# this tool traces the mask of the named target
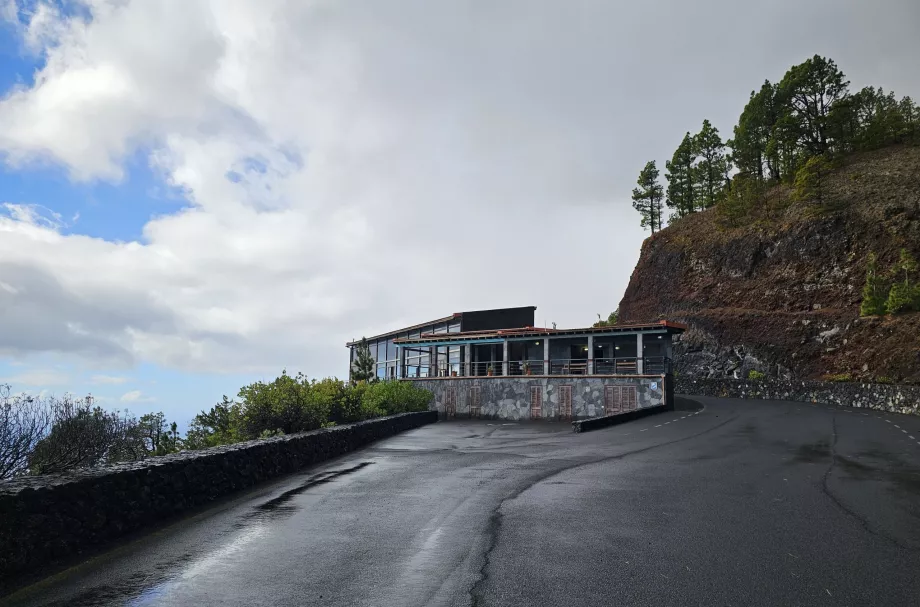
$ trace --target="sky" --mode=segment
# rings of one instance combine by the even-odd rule
[[[920,4],[913,0],[767,0],[762,2],[657,0],[635,2],[512,0],[493,2],[409,0],[0,0],[0,382],[28,392],[92,394],[100,404],[133,412],[163,411],[181,424],[251,381],[272,379],[285,369],[315,377],[347,375],[346,341],[466,310],[535,304],[538,325],[586,326],[617,307],[645,239],[629,197],[640,169],[653,158],[662,169],[683,136],[709,118],[727,140],[751,91],[816,53],[834,58],[856,88],[871,84],[920,99]]]

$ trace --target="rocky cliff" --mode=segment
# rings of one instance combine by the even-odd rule
[[[718,209],[692,214],[647,239],[619,308],[621,323],[667,318],[690,325],[678,348],[677,372],[700,377],[745,377],[753,369],[771,376],[819,379],[834,375],[857,380],[920,383],[920,312],[894,317],[859,318],[859,310],[868,254],[875,251],[883,269],[895,263],[902,246],[920,260],[920,147],[888,148],[849,159],[824,179],[822,203],[793,202],[789,187],[775,186],[743,219],[731,227]]]

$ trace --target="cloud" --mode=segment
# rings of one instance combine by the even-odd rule
[[[920,16],[915,1],[888,1],[884,11],[856,2],[782,0],[741,10],[728,1],[641,3],[514,1],[470,6],[461,2],[284,0],[206,2],[191,0],[82,0],[77,10],[61,11],[53,1],[14,13],[23,42],[44,61],[32,85],[13,87],[0,102],[0,152],[13,171],[51,163],[64,167],[74,182],[124,182],[126,159],[141,153],[169,192],[183,192],[189,207],[148,221],[138,242],[122,242],[61,233],[60,218],[16,201],[0,219],[0,346],[0,355],[15,357],[47,351],[123,367],[143,361],[191,371],[276,372],[283,366],[320,374],[345,372],[345,340],[465,309],[537,304],[537,321],[577,327],[616,307],[644,239],[628,197],[639,169],[652,157],[662,166],[684,134],[709,117],[727,138],[750,90],[816,51],[835,57],[856,85],[875,84],[920,97],[912,75],[919,44],[912,28]]]
[[[152,397],[145,395],[139,390],[133,390],[135,391],[130,391],[124,394],[120,397],[120,401],[124,403],[143,403],[154,402],[156,399]]]
[[[90,383],[97,385],[119,385],[130,381],[131,377],[104,375],[93,375],[90,379]]]
[[[21,387],[36,388],[34,387],[47,388],[66,386],[71,379],[68,374],[50,369],[35,369],[33,370],[23,371],[12,376],[0,378],[0,384],[7,384],[12,386],[15,392]]]

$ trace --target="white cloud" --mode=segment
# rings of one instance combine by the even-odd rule
[[[24,42],[46,59],[32,86],[12,89],[0,102],[0,151],[13,169],[51,161],[65,167],[75,181],[124,179],[125,158],[141,150],[169,188],[184,191],[192,207],[148,222],[138,243],[59,234],[61,218],[18,203],[0,217],[0,357],[55,351],[104,364],[155,363],[188,370],[276,372],[282,365],[321,374],[345,371],[344,340],[464,309],[536,304],[539,323],[586,324],[615,307],[629,277],[643,237],[627,197],[645,160],[668,157],[684,133],[709,116],[727,137],[750,89],[819,49],[836,58],[855,82],[885,85],[903,94],[920,92],[909,76],[917,49],[914,2],[893,2],[865,28],[863,5],[785,0],[743,11],[727,1],[616,4],[515,1],[469,7],[468,3],[352,0],[157,0],[81,0],[85,9],[66,18],[44,1],[20,27]],[[795,10],[797,26],[787,29],[784,15]],[[875,80],[881,64],[893,81]]]
[[[120,397],[120,401],[124,403],[142,403],[153,402],[157,399],[144,394],[139,390],[133,390],[124,394]]]
[[[131,377],[104,375],[93,375],[90,379],[90,383],[97,385],[119,385],[130,381]]]
[[[49,388],[66,386],[70,380],[69,375],[52,369],[34,369],[20,372],[13,376],[0,378],[0,384],[10,384],[15,392],[21,387],[32,388],[38,387],[45,388]]]

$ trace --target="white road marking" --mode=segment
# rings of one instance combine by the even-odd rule
[[[914,440],[916,440],[914,436],[910,435],[908,435],[909,439]]]
[[[661,425],[657,425],[654,427],[658,428],[656,427],[661,427]]]
[[[887,420],[883,420],[887,422],[885,423],[891,423],[891,421],[886,419]]]
[[[894,427],[900,429],[900,426],[896,424],[895,423]]]
[[[648,430],[648,428],[647,428],[640,430],[640,432],[643,432]]]
[[[907,431],[906,430],[902,429],[901,428],[902,433],[905,433],[906,435]]]

